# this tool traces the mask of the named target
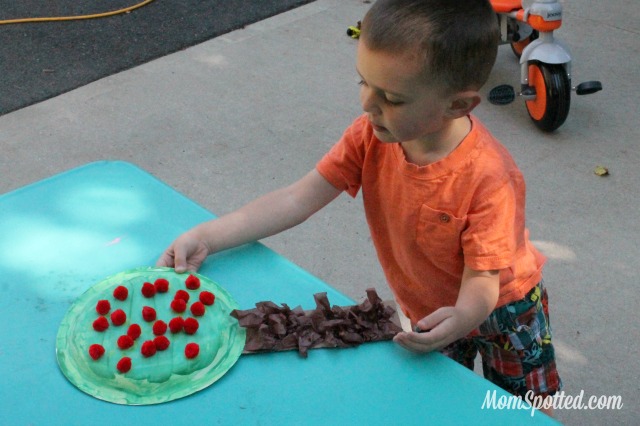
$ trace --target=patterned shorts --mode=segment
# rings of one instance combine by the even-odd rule
[[[485,321],[470,335],[451,344],[442,350],[443,354],[472,369],[478,350],[482,357],[484,377],[500,387],[515,395],[525,396],[529,390],[536,395],[546,396],[554,394],[561,389],[562,384],[556,368],[554,348],[551,342],[551,329],[549,321],[547,293],[542,281],[522,299],[495,309]]]

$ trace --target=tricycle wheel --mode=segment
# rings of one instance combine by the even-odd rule
[[[533,62],[529,64],[529,85],[536,89],[536,97],[534,100],[526,101],[526,107],[531,118],[537,127],[544,131],[550,132],[555,130],[561,126],[567,118],[570,106],[571,87],[569,78],[562,64],[550,64],[538,62]]]

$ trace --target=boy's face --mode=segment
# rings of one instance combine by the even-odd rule
[[[358,44],[357,61],[357,70],[362,79],[360,97],[363,110],[367,113],[377,138],[383,142],[405,142],[414,141],[428,143],[435,141],[434,135],[443,130],[448,122],[446,114],[450,101],[437,87],[426,84],[422,66],[415,55],[408,53],[393,53],[369,49],[362,38]]]

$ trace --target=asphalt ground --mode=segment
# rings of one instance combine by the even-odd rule
[[[306,3],[312,0],[155,0],[129,12],[97,19],[0,25],[0,115],[48,99],[99,79],[194,45]],[[107,12],[122,10],[144,2],[141,0],[103,0],[83,1],[59,0],[46,2],[31,0],[0,0],[0,21],[31,17],[40,18],[97,15]]]
[[[0,117],[0,192],[8,191],[92,161],[115,159],[133,162],[216,214],[223,214],[266,192],[287,184],[309,171],[360,112],[354,57],[356,42],[345,35],[346,27],[360,20],[370,5],[360,0],[320,0],[98,81]],[[564,20],[557,34],[571,49],[573,82],[600,79],[605,90],[586,97],[573,96],[568,120],[553,134],[542,133],[532,124],[521,100],[500,108],[483,101],[476,114],[509,149],[524,173],[528,188],[527,221],[533,242],[549,257],[545,271],[558,364],[567,396],[621,396],[622,410],[558,410],[556,418],[569,425],[638,424],[640,380],[640,334],[637,327],[638,281],[640,174],[638,110],[635,94],[640,67],[640,5],[636,0],[586,1],[564,3]],[[360,200],[343,195],[300,227],[264,241],[270,247],[354,299],[360,300],[368,286],[375,286],[383,297],[389,295],[369,238]],[[520,68],[510,49],[503,45],[484,93],[491,87],[506,83],[517,86]],[[593,173],[598,165],[608,168],[610,175],[602,177]],[[150,263],[160,254],[149,253]]]

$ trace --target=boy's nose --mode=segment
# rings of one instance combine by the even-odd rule
[[[364,112],[372,113],[376,114],[381,112],[378,105],[378,101],[375,92],[364,86],[360,89],[360,97],[362,108]]]

